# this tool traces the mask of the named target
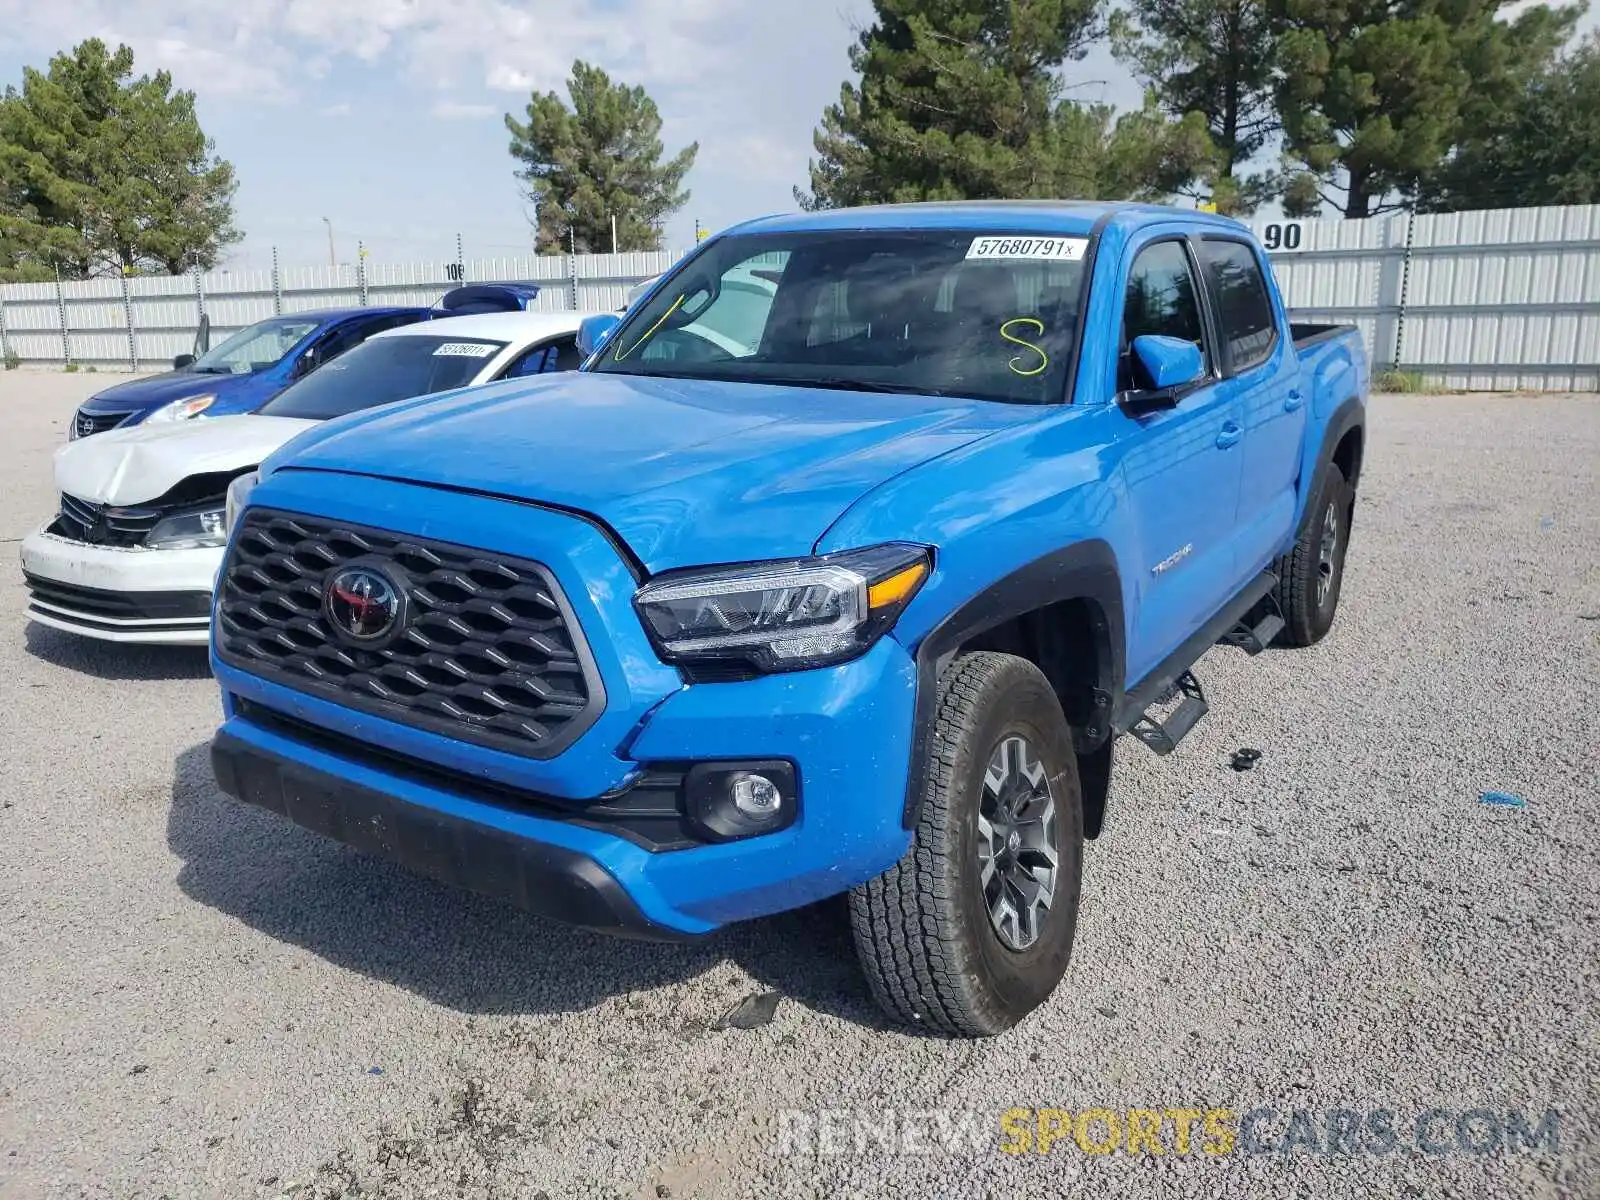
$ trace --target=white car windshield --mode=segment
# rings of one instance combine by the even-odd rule
[[[258,411],[263,415],[310,419],[328,419],[383,404],[469,385],[507,342],[469,338],[407,334],[370,339],[295,383]]]
[[[302,318],[274,318],[254,324],[234,335],[196,360],[188,370],[214,374],[242,374],[264,369],[278,362],[297,344],[319,327],[320,321]]]

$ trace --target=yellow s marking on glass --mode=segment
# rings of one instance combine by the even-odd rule
[[[1037,355],[1040,361],[1037,366],[1026,370],[1019,365],[1024,360],[1021,355],[1013,357],[1008,361],[1008,367],[1014,374],[1025,377],[1035,376],[1044,372],[1049,364],[1048,356],[1040,347],[1009,332],[1013,325],[1032,325],[1036,331],[1036,336],[1042,336],[1045,331],[1044,323],[1037,318],[1025,317],[1017,317],[1004,322],[1000,328],[1000,335],[1004,340],[1023,347]]]
[[[619,344],[614,353],[614,361],[622,361],[634,352],[658,330],[661,326],[684,302],[686,295],[680,295],[669,308],[658,320],[624,352]]]

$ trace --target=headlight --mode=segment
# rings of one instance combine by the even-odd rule
[[[231,535],[250,492],[260,481],[259,471],[252,470],[233,479],[226,490],[224,512],[224,537]]]
[[[185,398],[168,404],[152,412],[146,419],[146,423],[173,422],[191,419],[203,415],[215,402],[217,398],[215,394],[205,394]]]
[[[863,654],[894,622],[931,572],[931,556],[925,547],[897,543],[816,558],[675,573],[641,587],[634,601],[663,659],[687,665],[715,662],[772,672],[808,669],[843,662]]]
[[[226,540],[224,510],[218,506],[179,514],[163,519],[150,531],[145,544],[151,548],[175,550],[223,546]]]

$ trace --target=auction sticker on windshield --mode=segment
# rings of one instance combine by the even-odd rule
[[[433,356],[449,356],[479,358],[488,356],[498,348],[491,343],[459,342],[442,344],[433,351]]]
[[[984,236],[973,239],[966,254],[966,259],[1082,261],[1089,243],[1087,238],[1020,236]]]

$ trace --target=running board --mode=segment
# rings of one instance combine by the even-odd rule
[[[1248,616],[1230,629],[1221,639],[1222,643],[1242,649],[1247,655],[1256,656],[1269,647],[1285,627],[1285,621],[1279,612],[1276,604],[1269,596],[1265,603],[1265,612],[1252,625]]]
[[[1238,594],[1164,662],[1123,695],[1113,714],[1112,727],[1116,733],[1132,733],[1145,719],[1147,710],[1169,700],[1183,690],[1179,682],[1190,673],[1190,669],[1204,654],[1244,621],[1272,592],[1278,581],[1272,572],[1263,572]],[[1191,729],[1206,710],[1202,692],[1197,713],[1192,706],[1179,736]],[[1168,748],[1157,753],[1169,753],[1178,740],[1169,735],[1163,740]],[[1172,726],[1184,709],[1181,705],[1162,726]]]
[[[1145,710],[1128,732],[1161,757],[1171,754],[1179,742],[1209,711],[1201,686],[1191,671],[1185,671],[1175,683],[1171,692],[1162,699],[1163,704],[1181,696],[1180,704],[1163,720],[1153,715],[1153,709]]]

